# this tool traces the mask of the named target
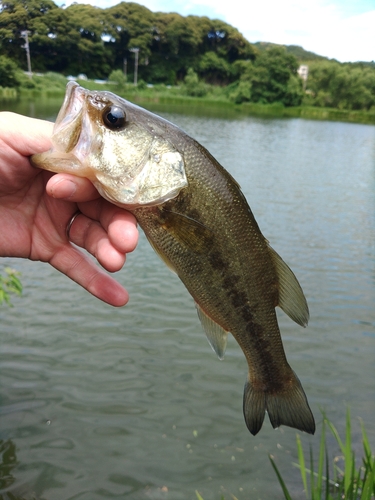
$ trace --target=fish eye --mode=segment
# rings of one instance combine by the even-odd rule
[[[115,130],[120,129],[124,127],[126,123],[126,115],[125,111],[121,108],[117,106],[112,105],[105,108],[102,115],[104,124],[108,129]]]

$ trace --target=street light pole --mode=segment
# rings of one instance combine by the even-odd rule
[[[28,74],[29,78],[32,78],[31,62],[28,35],[30,32],[29,30],[25,30],[21,32],[21,37],[25,39],[25,43],[24,47],[26,51],[27,60],[28,70]]]
[[[137,86],[138,74],[138,70],[139,52],[140,48],[134,48],[130,49],[130,51],[135,53],[135,58],[134,77],[134,85]]]

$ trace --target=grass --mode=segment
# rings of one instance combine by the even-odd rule
[[[375,456],[371,449],[368,437],[362,422],[361,423],[363,454],[361,462],[357,463],[353,449],[350,412],[348,409],[346,418],[345,439],[341,438],[336,428],[328,418],[323,414],[323,423],[317,462],[314,458],[311,446],[306,456],[299,434],[296,436],[297,446],[298,463],[292,464],[300,469],[302,483],[307,500],[375,500]],[[327,429],[333,435],[340,451],[340,455],[335,457],[331,465],[327,448]],[[276,465],[274,458],[270,456],[270,460],[286,500],[293,500],[285,481]],[[198,500],[204,500],[198,491],[194,491]],[[238,500],[232,494],[231,500]]]
[[[316,500],[375,500],[375,456],[371,450],[368,438],[364,427],[361,422],[363,453],[361,464],[357,464],[352,445],[350,413],[348,409],[346,420],[345,440],[342,440],[337,430],[323,413],[323,424],[318,459],[315,463],[311,446],[306,460],[301,440],[297,434],[297,441],[298,463],[294,464],[300,469],[302,482],[307,499]],[[331,467],[327,448],[326,435],[327,428],[331,433],[337,442],[341,455],[334,458]],[[286,500],[292,500],[292,497],[280,473],[272,456],[270,456],[270,460],[279,482]]]
[[[5,275],[0,274],[0,306],[4,303],[8,304],[8,306],[13,307],[10,299],[10,295],[14,294],[19,296],[22,292],[22,286],[21,282],[19,278],[20,273],[6,266],[4,270]]]
[[[0,98],[3,99],[16,99],[17,97],[17,91],[15,88],[11,88],[3,87],[0,86]]]

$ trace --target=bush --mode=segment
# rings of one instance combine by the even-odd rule
[[[19,69],[17,65],[12,60],[5,56],[0,56],[0,86],[5,87],[16,88],[20,86],[20,83],[18,75]]]
[[[185,77],[183,86],[181,87],[186,95],[194,97],[202,97],[206,95],[208,91],[207,85],[203,82],[199,81],[198,74],[192,69],[194,68],[189,68]]]
[[[119,89],[121,89],[125,87],[127,80],[123,72],[119,69],[112,71],[109,76],[108,79],[110,82],[114,82]]]

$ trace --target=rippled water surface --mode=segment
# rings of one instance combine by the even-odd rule
[[[4,459],[8,464],[3,495],[6,491],[25,499],[66,500],[70,499],[93,500],[116,498],[191,500],[197,489],[206,500],[237,498],[241,500],[283,498],[267,454],[273,454],[296,498],[304,498],[298,472],[291,464],[296,461],[295,430],[287,428],[272,430],[267,417],[262,430],[255,438],[248,433],[242,415],[242,394],[246,373],[245,358],[232,337],[224,361],[220,362],[210,348],[198,320],[192,300],[176,276],[165,267],[142,236],[139,246],[117,277],[130,290],[131,302],[120,310],[101,303],[47,265],[12,259],[4,261],[22,272],[23,298],[13,300],[15,308],[1,307],[0,339],[0,425]],[[238,179],[265,236],[293,269],[306,293],[312,318],[307,329],[300,328],[280,312],[279,319],[287,356],[302,382],[318,424],[317,437],[303,436],[306,445],[318,446],[323,408],[339,430],[343,432],[347,405],[351,409],[356,450],[361,453],[359,417],[363,418],[371,443],[375,447],[375,201],[375,126],[301,120],[278,120],[244,117],[225,119],[167,113],[167,117],[200,141]],[[16,108],[29,115],[53,118],[60,101],[45,109],[35,103]],[[337,451],[331,438],[332,454]]]

